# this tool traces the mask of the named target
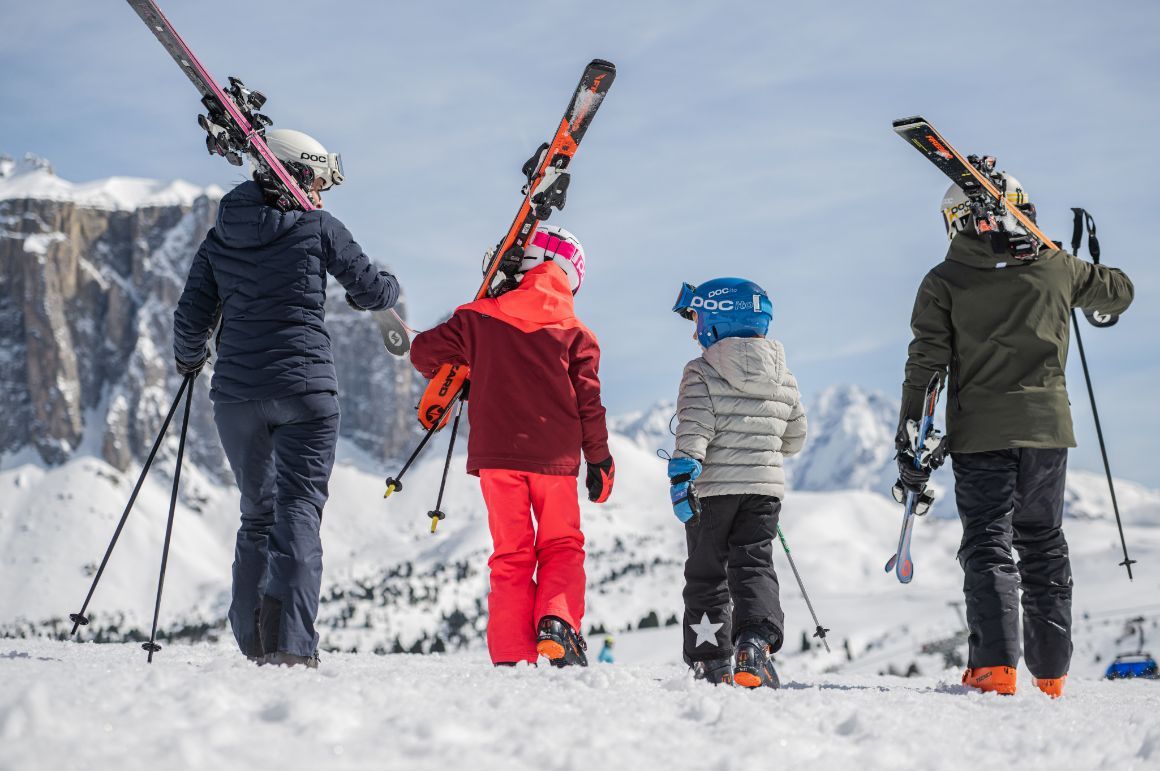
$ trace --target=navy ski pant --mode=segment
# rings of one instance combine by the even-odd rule
[[[228,617],[239,648],[250,657],[279,651],[307,657],[316,653],[319,637],[313,626],[317,616],[322,572],[321,519],[334,459],[339,423],[338,396],[327,392],[280,399],[215,404],[214,415],[221,440],[240,491],[241,525],[237,535],[233,572],[233,593]]]
[[[1072,653],[1071,630],[1072,573],[1062,523],[1067,449],[1018,448],[976,453],[952,453],[956,500],[964,531],[958,557],[964,572],[964,589],[969,635],[969,667],[1016,666],[1019,659],[1019,592],[1022,588],[1023,649],[1030,672],[1038,678],[1055,678],[1067,674]],[[1017,566],[1012,555],[1012,545],[1020,558]]]
[[[688,553],[684,571],[684,658],[686,662],[731,658],[733,645],[744,629],[752,629],[770,642],[775,652],[782,646],[784,618],[779,596],[779,583],[773,564],[773,546],[781,505],[780,499],[752,493],[701,497],[702,513],[685,524]]]

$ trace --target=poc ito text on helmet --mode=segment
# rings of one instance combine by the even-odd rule
[[[766,335],[772,319],[772,303],[767,294],[758,284],[745,279],[728,277],[715,279],[696,286],[686,283],[682,287],[673,310],[684,318],[695,321],[698,342],[705,348],[726,337],[762,337]]]

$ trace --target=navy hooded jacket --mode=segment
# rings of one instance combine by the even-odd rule
[[[337,381],[324,309],[328,272],[336,278],[359,306],[372,311],[394,307],[399,295],[398,283],[390,273],[379,272],[342,223],[325,210],[283,212],[266,204],[260,186],[249,180],[222,197],[215,224],[199,248],[174,315],[174,352],[177,362],[191,366],[202,360],[219,315],[222,320],[210,397],[219,402],[237,402],[288,397],[321,392],[337,392]]]

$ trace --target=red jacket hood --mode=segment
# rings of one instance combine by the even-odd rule
[[[472,429],[468,441],[468,471],[475,474],[481,469],[503,469],[553,475],[577,475],[582,457],[598,462],[609,457],[607,430],[598,374],[600,354],[596,339],[576,318],[566,273],[556,265],[541,265],[528,272],[517,287],[495,299],[486,298],[461,307],[449,320],[414,337],[410,354],[413,366],[430,379],[443,364],[469,365],[472,385],[468,409]]]
[[[578,324],[575,315],[573,297],[567,276],[560,267],[552,263],[545,263],[527,272],[516,287],[497,298],[485,298],[462,306],[459,310],[469,310],[504,320],[526,331],[537,328],[554,327],[569,327]]]

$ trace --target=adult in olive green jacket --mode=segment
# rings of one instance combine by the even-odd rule
[[[945,260],[928,272],[919,289],[912,316],[913,340],[909,348],[900,423],[921,417],[924,390],[933,373],[947,373],[946,403],[947,443],[954,471],[956,504],[965,530],[958,556],[964,572],[969,654],[964,684],[1013,694],[1019,657],[1019,593],[1022,589],[1023,651],[1038,688],[1052,695],[1061,695],[1071,658],[1071,570],[1062,525],[1067,449],[1075,446],[1065,375],[1073,307],[1118,314],[1126,310],[1133,299],[1133,285],[1120,270],[1082,261],[1061,250],[1041,249],[1035,258],[1024,260],[993,251],[991,239],[979,236],[972,218],[952,223],[947,217],[951,244]],[[1018,566],[1011,557],[1012,545],[1019,554]]]
[[[1087,262],[1058,249],[1043,249],[1036,260],[1024,261],[992,251],[991,244],[968,227],[954,237],[944,261],[928,272],[918,290],[911,321],[914,338],[909,348],[902,402],[901,420],[921,418],[923,394],[932,374],[949,372],[946,393],[948,450],[967,453],[1018,447],[1059,448],[1076,446],[1065,379],[1070,333],[1070,315],[1073,307],[1117,314],[1124,312],[1133,300],[1133,285],[1120,270]]]

